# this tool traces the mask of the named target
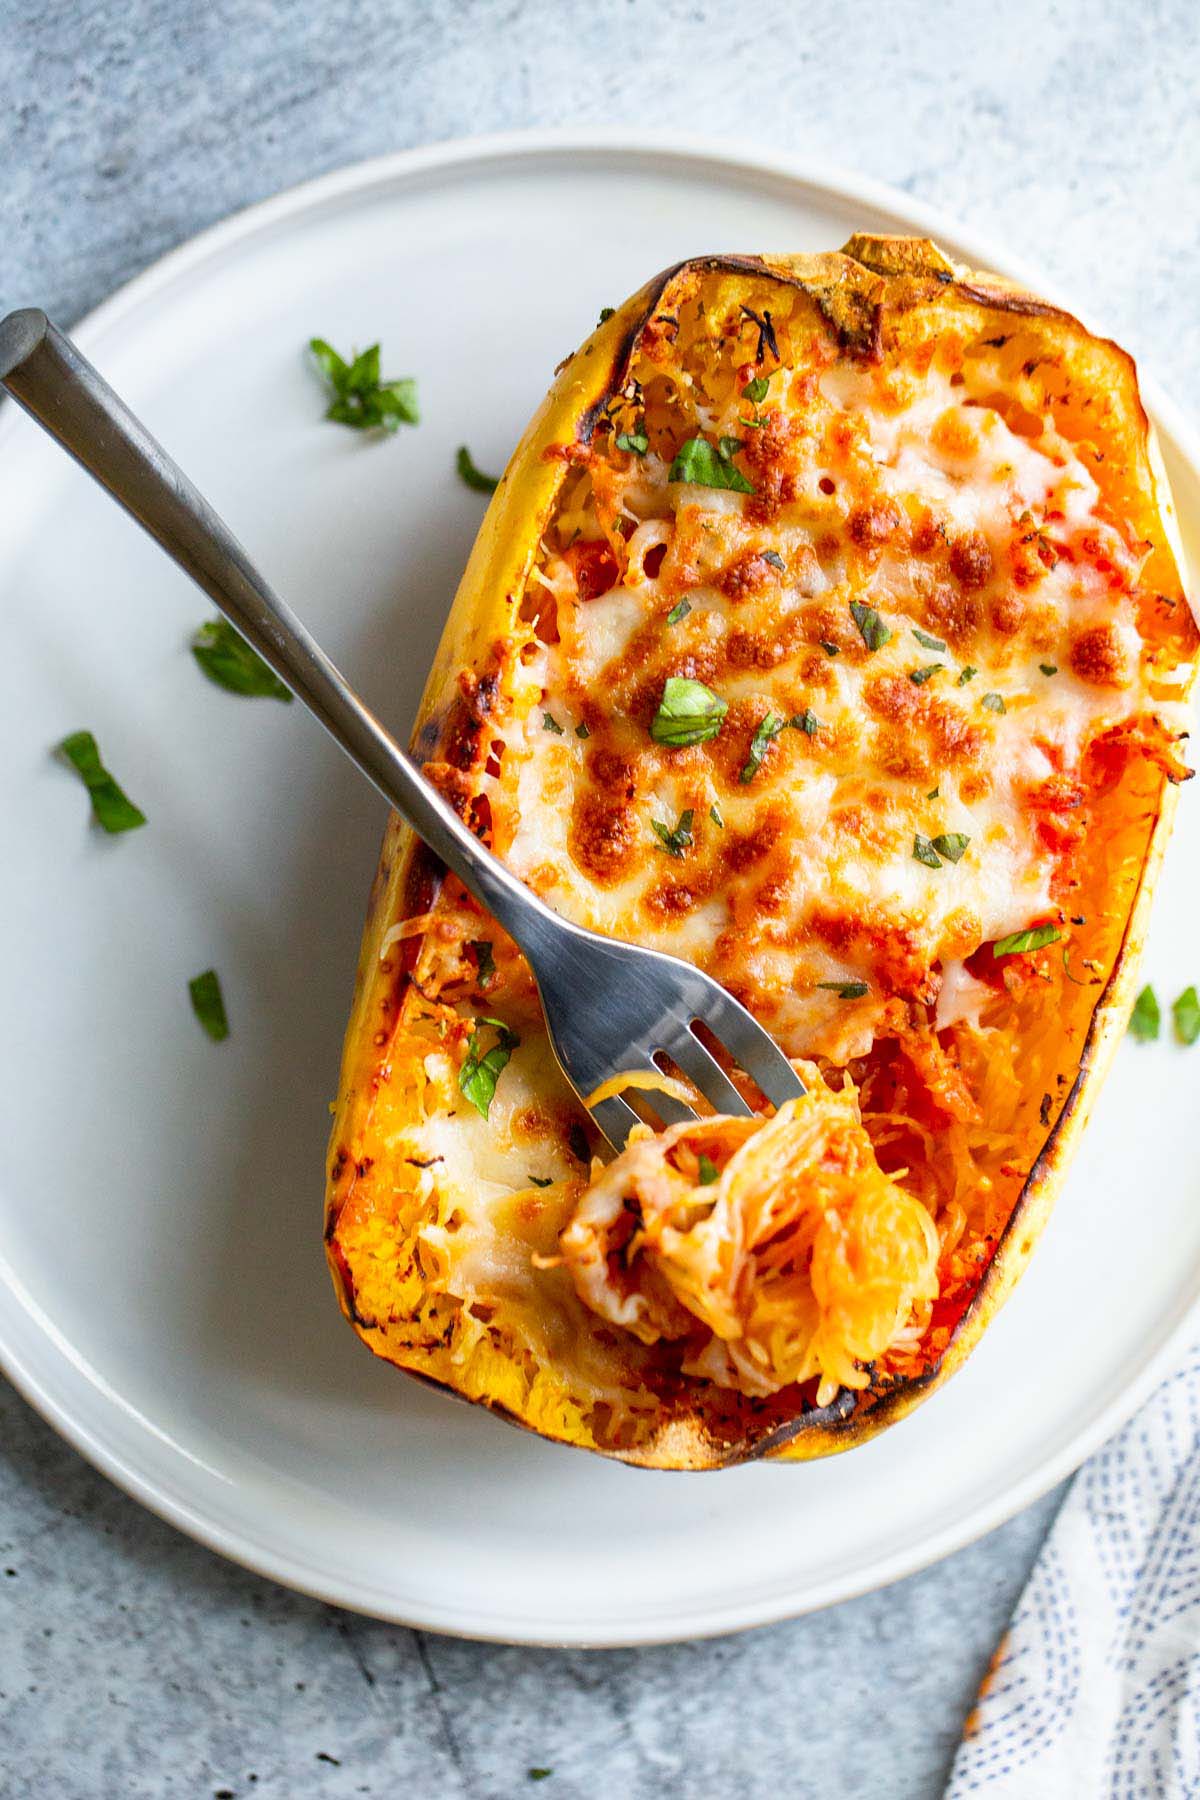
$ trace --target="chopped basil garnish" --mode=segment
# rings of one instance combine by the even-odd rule
[[[978,669],[968,665],[960,673],[956,684],[960,687],[965,685],[977,675]]]
[[[725,822],[715,801],[710,808],[709,813],[710,820],[718,829],[723,829]]]
[[[737,438],[721,437],[719,450],[704,438],[697,437],[684,442],[672,463],[668,477],[669,483],[685,483],[751,494],[755,491],[752,485],[733,464],[732,455],[741,446]]]
[[[786,572],[786,565],[782,556],[777,552],[772,550],[762,552],[762,559],[774,567],[781,572]]]
[[[638,456],[645,456],[649,446],[649,440],[644,428],[633,433],[623,432],[616,435],[615,442],[616,448]]]
[[[347,362],[324,339],[312,338],[308,347],[333,396],[325,415],[327,419],[358,429],[380,429],[391,434],[402,424],[416,425],[419,421],[416,382],[412,377],[382,381],[380,374],[380,344],[374,344]]]
[[[542,1781],[552,1776],[554,1770],[549,1767],[532,1767],[527,1771],[530,1781]],[[606,316],[611,316],[613,309],[606,309],[601,315],[601,323],[603,323]]]
[[[553,1184],[553,1178],[543,1178],[530,1174],[528,1178],[531,1185],[540,1188],[547,1188]]]
[[[912,635],[919,644],[931,651],[944,653],[947,649],[946,643],[916,628],[912,628]]]
[[[875,608],[858,602],[850,602],[850,610],[866,646],[872,652],[878,651],[891,639],[892,633]]]
[[[810,708],[806,708],[804,712],[792,716],[787,722],[790,727],[801,731],[810,736],[814,736],[822,727],[822,723]]]
[[[927,800],[933,800],[940,797],[940,789],[938,785],[925,796]]]
[[[952,863],[957,863],[962,857],[970,843],[970,837],[961,833],[944,833],[932,838],[932,847],[942,857]]]
[[[247,697],[270,697],[290,704],[293,694],[254,649],[226,619],[217,617],[198,628],[191,641],[192,653],[199,667],[212,682],[228,691]]]
[[[688,746],[709,740],[717,735],[728,709],[727,703],[701,682],[686,677],[669,677],[665,683],[662,697],[650,728],[650,735],[655,742],[676,747]]]
[[[689,599],[683,598],[674,605],[667,615],[666,622],[669,626],[679,622],[691,612],[692,608]]]
[[[543,715],[543,725],[545,729],[556,735],[564,735],[563,728],[555,719],[552,714],[547,711]]]
[[[985,694],[982,698],[981,704],[984,708],[1003,715],[1007,710],[1003,697],[997,692],[992,691]]]
[[[1040,671],[1045,677],[1050,677],[1058,672],[1058,666],[1050,663],[1041,663],[1039,666]]]
[[[1176,1036],[1182,1044],[1190,1046],[1200,1037],[1200,1001],[1195,986],[1188,986],[1172,1004],[1172,1014]]]
[[[1061,932],[1057,927],[1048,924],[1014,933],[999,940],[993,946],[994,958],[1033,951],[1060,940]]]
[[[701,1152],[698,1156],[698,1184],[704,1186],[710,1185],[718,1179],[718,1173],[715,1163],[706,1155]]]
[[[652,828],[668,854],[681,859],[685,850],[693,844],[693,809],[685,809],[680,815],[678,823],[672,830],[663,821],[651,820]]]
[[[761,403],[766,396],[769,388],[769,377],[758,376],[748,382],[741,390],[741,395],[756,405]]]
[[[818,989],[833,992],[843,999],[856,999],[865,996],[869,991],[868,983],[860,981],[839,982],[838,981],[816,983]]]
[[[909,679],[915,685],[922,685],[931,679],[931,677],[942,669],[944,664],[937,662],[909,672]]]
[[[214,1041],[222,1041],[229,1036],[229,1027],[218,976],[214,970],[208,969],[188,982],[188,986],[193,1012],[207,1035]]]
[[[467,487],[479,492],[493,493],[499,484],[499,478],[488,475],[475,465],[467,446],[463,445],[458,448],[456,456],[456,466],[459,476]]]
[[[739,773],[739,781],[743,784],[748,784],[759,770],[770,745],[784,728],[786,723],[782,716],[769,712],[756,729],[751,741],[748,758]]]
[[[601,309],[599,315],[598,324],[602,324],[615,315],[616,309],[610,306],[606,306]]]
[[[73,765],[89,794],[95,821],[108,833],[117,834],[142,826],[147,822],[144,814],[127,796],[101,761],[96,739],[90,731],[83,730],[67,735],[56,748]]]
[[[575,734],[578,739],[585,740],[590,738],[591,734],[590,730],[586,722],[580,722],[575,729]]]
[[[1159,1004],[1152,986],[1147,985],[1140,992],[1133,1007],[1128,1028],[1131,1035],[1139,1042],[1153,1041],[1159,1037],[1161,1019]]]
[[[933,869],[940,869],[942,865],[930,839],[917,832],[914,836],[912,855],[914,859]]]
[[[469,1037],[466,1056],[458,1074],[458,1088],[482,1116],[487,1119],[499,1077],[510,1060],[512,1052],[519,1044],[519,1037],[500,1020],[488,1017],[479,1017]],[[497,1042],[483,1053],[480,1026],[493,1027],[497,1034]]]
[[[835,657],[840,653],[840,646],[830,641],[824,640],[819,640],[820,646],[830,658]]]
[[[486,988],[493,983],[496,975],[493,946],[490,940],[469,940],[467,946],[475,955],[480,986]]]

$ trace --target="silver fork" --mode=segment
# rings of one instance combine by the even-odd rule
[[[535,975],[555,1056],[581,1101],[615,1074],[651,1069],[669,1057],[717,1112],[748,1117],[751,1110],[694,1029],[699,1022],[775,1106],[806,1091],[780,1049],[749,1013],[712,978],[675,957],[595,934],[558,916],[486,849],[357,696],[291,611],[274,595],[219,517],[82,354],[38,309],[22,309],[0,321],[0,385],[103,486],[193,579],[316,717],[361,771],[520,946]],[[614,1148],[622,1149],[639,1114],[617,1093],[589,1108],[599,1129]],[[650,1104],[666,1125],[696,1117],[692,1108],[664,1093],[654,1092]]]

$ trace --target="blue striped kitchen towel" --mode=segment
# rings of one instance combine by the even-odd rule
[[[1151,1800],[1200,1796],[1200,1343],[1177,1374],[1164,1384],[1125,1429],[1082,1469],[1045,1544],[1012,1622],[993,1659],[953,1766],[945,1800],[986,1794],[990,1800]]]

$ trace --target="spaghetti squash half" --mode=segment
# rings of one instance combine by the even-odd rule
[[[852,1445],[898,1418],[964,1359],[1028,1259],[1127,1014],[1150,894],[1173,808],[1198,638],[1181,580],[1169,497],[1129,356],[1036,296],[953,264],[929,241],[857,236],[837,255],[696,258],[661,275],[607,318],[562,369],[493,496],[450,617],[416,728],[426,772],[499,856],[555,908],[584,925],[688,957],[721,980],[801,1063],[809,1094],[774,1113],[657,1129],[651,1089],[637,1096],[647,1125],[615,1160],[555,1068],[529,969],[514,945],[397,819],[389,824],[367,924],[330,1149],[326,1244],[342,1310],[375,1353],[553,1438],[648,1466],[710,1468],[757,1455],[812,1456]]]

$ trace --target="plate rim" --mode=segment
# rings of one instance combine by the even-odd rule
[[[130,1497],[178,1530],[244,1568],[312,1598],[397,1625],[483,1642],[584,1649],[650,1646],[714,1637],[792,1619],[888,1586],[947,1557],[1003,1524],[1047,1493],[1123,1426],[1168,1371],[1195,1330],[1200,1299],[1200,1268],[1195,1294],[1161,1344],[1083,1427],[1021,1479],[978,1501],[950,1524],[851,1573],[763,1600],[704,1604],[693,1617],[676,1605],[669,1627],[648,1618],[642,1626],[541,1635],[521,1619],[487,1618],[472,1626],[430,1607],[420,1617],[401,1610],[354,1578],[336,1578],[191,1504],[177,1482],[148,1474],[28,1367],[0,1325],[0,1372],[62,1439]],[[82,348],[93,352],[125,317],[189,272],[294,218],[400,183],[506,160],[519,164],[570,154],[709,166],[719,173],[775,182],[894,215],[928,236],[946,238],[978,267],[1007,275],[1082,317],[1090,316],[1031,267],[937,208],[892,186],[824,161],[757,144],[749,138],[719,141],[704,135],[612,127],[558,126],[456,137],[352,162],[237,210],[162,255],[81,317],[71,330]],[[1139,381],[1147,409],[1200,479],[1200,434],[1154,379],[1139,367]],[[20,1296],[21,1283],[0,1266],[0,1281],[53,1344],[60,1335],[49,1317]],[[20,415],[15,405],[0,401],[0,453]],[[65,1340],[59,1352],[72,1360]]]

